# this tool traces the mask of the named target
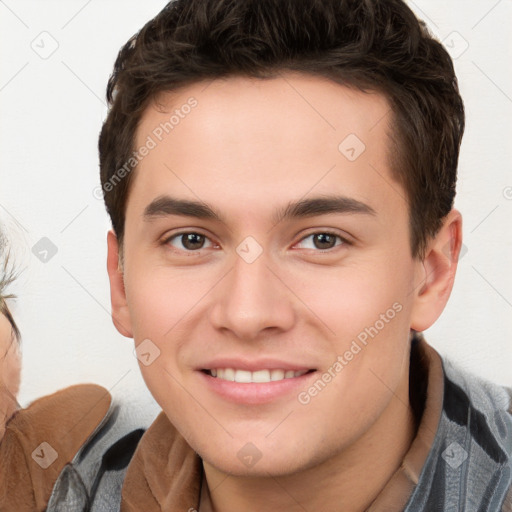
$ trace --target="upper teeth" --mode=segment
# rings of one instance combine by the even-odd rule
[[[264,369],[252,372],[244,370],[229,368],[210,369],[211,375],[220,379],[242,383],[264,383],[297,377],[305,374],[308,370],[295,371],[291,370],[275,369],[270,370]]]

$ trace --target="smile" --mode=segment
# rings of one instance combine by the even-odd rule
[[[206,370],[206,373],[215,378],[228,381],[242,383],[266,383],[299,377],[307,373],[312,370],[299,370],[299,371],[279,369],[264,369],[252,371],[230,368],[218,368],[216,369]]]

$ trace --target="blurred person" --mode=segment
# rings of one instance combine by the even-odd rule
[[[8,255],[3,259],[2,272],[0,276],[0,440],[3,436],[6,423],[19,407],[17,400],[20,385],[21,371],[20,335],[19,330],[7,304],[7,300],[13,298],[13,295],[7,294],[6,289],[10,285],[14,278],[14,272],[10,269],[9,262],[9,257]],[[0,242],[2,244],[1,251],[3,255],[5,241],[2,238]]]
[[[109,393],[102,387],[92,384],[75,385],[36,400],[23,409],[19,404],[17,398],[20,386],[21,368],[20,332],[6,301],[15,297],[6,291],[16,277],[15,264],[9,255],[7,237],[0,236],[0,251],[2,262],[0,280],[0,508],[1,512],[32,512],[45,510],[57,479],[68,463],[79,463],[81,450],[86,445],[91,450],[95,439],[97,447],[103,442],[114,453],[121,450],[124,457],[135,449],[140,433],[136,432],[130,452],[130,437],[123,439],[126,432],[115,428],[118,414],[118,404],[113,404]],[[103,431],[108,424],[108,435]],[[115,446],[120,438],[122,443]]]

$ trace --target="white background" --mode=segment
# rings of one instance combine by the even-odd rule
[[[102,202],[92,195],[99,183],[97,137],[106,112],[104,96],[106,84],[120,46],[165,5],[165,1],[77,1],[0,0],[0,219],[17,253],[17,265],[24,272],[13,288],[20,298],[12,307],[22,332],[24,357],[21,404],[74,383],[95,382],[107,387],[116,397],[127,397],[151,415],[158,410],[141,380],[131,341],[118,334],[111,322],[106,260],[106,233],[110,225]],[[426,334],[428,340],[437,350],[473,372],[502,384],[512,385],[512,173],[512,53],[510,33],[512,6],[511,0],[417,0],[409,4],[439,38],[451,45],[467,113],[467,129],[461,153],[456,207],[463,213],[466,254],[461,258],[453,296],[439,321]],[[57,254],[44,264],[31,251],[40,238],[48,237],[57,248]],[[54,53],[43,60],[35,51],[48,52],[58,45]]]

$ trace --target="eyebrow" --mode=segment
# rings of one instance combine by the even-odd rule
[[[355,214],[376,215],[375,210],[370,206],[360,201],[344,196],[325,196],[305,199],[290,203],[285,207],[275,212],[271,221],[276,224],[284,220],[299,218],[304,218],[328,214]],[[154,219],[171,215],[183,216],[216,221],[226,224],[222,215],[213,208],[204,202],[178,199],[165,195],[157,198],[145,208],[143,215],[145,221],[150,222]]]

